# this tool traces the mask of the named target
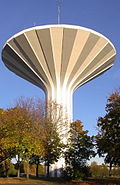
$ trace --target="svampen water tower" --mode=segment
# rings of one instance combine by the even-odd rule
[[[27,80],[37,86],[43,89],[46,95],[48,100],[50,99],[55,101],[59,104],[61,104],[66,108],[69,118],[72,119],[72,96],[74,91],[79,87],[102,73],[110,68],[113,64],[115,58],[116,52],[114,47],[110,41],[102,35],[92,30],[77,26],[65,25],[50,25],[48,26],[40,26],[27,29],[15,35],[6,42],[3,49],[2,54],[2,58],[5,65],[12,71],[21,77]]]
[[[55,101],[59,104],[66,108],[69,120],[72,120],[72,97],[73,93],[77,88],[101,74],[112,66],[115,59],[116,51],[113,45],[107,38],[100,34],[90,29],[78,26],[66,25],[59,24],[56,25],[39,26],[24,30],[9,39],[4,46],[2,53],[2,57],[3,61],[7,68],[14,72],[19,76],[27,80],[37,86],[43,89],[46,95],[47,100],[51,100]]]

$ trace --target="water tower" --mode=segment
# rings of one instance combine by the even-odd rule
[[[43,89],[46,95],[48,100],[50,99],[55,101],[59,104],[61,104],[66,108],[69,119],[72,120],[72,97],[73,93],[77,88],[101,74],[112,66],[115,58],[116,52],[114,47],[110,41],[102,35],[92,30],[78,26],[64,25],[50,25],[46,26],[39,26],[24,30],[9,39],[4,46],[2,53],[2,57],[3,61],[7,68],[14,72],[19,76],[27,80],[37,86]]]
[[[69,120],[72,120],[72,97],[73,93],[76,89],[94,78],[98,76],[107,70],[112,66],[115,59],[116,51],[113,45],[107,38],[100,34],[90,29],[78,26],[57,24],[59,25],[56,25],[39,26],[24,30],[15,35],[8,40],[5,44],[2,51],[2,59],[6,67],[15,73],[19,76],[27,80],[33,84],[41,88],[45,92],[47,100],[53,100],[62,105],[67,111],[68,116]]]

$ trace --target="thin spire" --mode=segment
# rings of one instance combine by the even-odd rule
[[[61,4],[62,0],[56,0],[57,4],[57,23],[60,24],[60,20],[61,8]]]

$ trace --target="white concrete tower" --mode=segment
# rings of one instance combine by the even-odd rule
[[[27,80],[37,86],[43,89],[48,99],[56,101],[58,104],[62,104],[66,108],[69,120],[72,120],[72,96],[74,91],[79,87],[102,73],[110,68],[113,64],[115,58],[116,52],[114,47],[110,41],[102,35],[92,30],[78,26],[64,25],[48,25],[46,26],[39,26],[24,30],[9,39],[4,46],[2,53],[2,58],[7,68],[8,68],[15,73],[21,77]]]

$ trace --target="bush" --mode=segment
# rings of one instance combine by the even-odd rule
[[[79,169],[73,169],[69,167],[66,167],[65,171],[64,169],[63,171],[63,175],[62,173],[63,177],[67,180],[76,179],[83,179],[91,176],[90,169],[88,166],[81,166],[83,167],[79,167]]]
[[[17,176],[17,170],[14,168],[14,164],[11,163],[8,171],[8,176],[14,177],[12,176]]]
[[[0,167],[0,177],[4,177],[5,176],[4,171],[5,171],[4,166],[1,162]]]
[[[97,177],[101,178],[106,177],[109,175],[109,170],[107,166],[103,164],[101,165],[97,165],[97,163],[96,162],[92,162],[90,168],[90,172],[91,170],[92,177]]]
[[[66,180],[71,180],[72,179],[72,175],[73,173],[71,168],[70,167],[66,167],[63,171],[62,173],[62,177]]]

